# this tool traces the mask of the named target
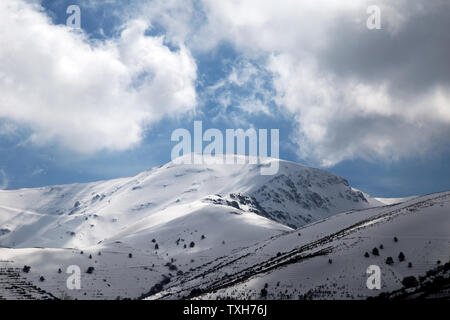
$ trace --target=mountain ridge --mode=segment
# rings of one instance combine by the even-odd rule
[[[273,176],[260,176],[259,164],[219,165],[187,165],[171,163],[141,173],[132,177],[89,183],[0,192],[0,284],[3,298],[54,298],[99,299],[143,298],[156,299],[203,298],[207,299],[226,298],[262,299],[261,290],[269,297],[278,299],[307,298],[321,299],[366,298],[380,293],[367,290],[365,270],[370,263],[385,267],[383,291],[399,290],[403,275],[422,275],[434,267],[437,260],[446,262],[450,242],[448,231],[449,225],[450,192],[405,199],[395,199],[393,204],[386,205],[350,186],[346,180],[322,170],[298,165],[280,160],[279,173]],[[81,270],[81,290],[68,290],[66,269],[74,266]],[[395,258],[402,250],[414,267],[409,269],[406,262],[384,266],[387,255]],[[365,256],[364,251],[371,252],[374,247],[379,247],[380,254]],[[264,165],[277,159],[261,159]],[[395,245],[394,237],[399,237],[401,246]],[[31,295],[25,292],[33,287]]]
[[[81,247],[95,244],[119,232],[121,228],[174,206],[202,201],[216,193],[225,198],[238,194],[250,198],[259,209],[253,208],[253,212],[278,223],[295,228],[342,211],[357,208],[366,208],[371,206],[361,192],[352,190],[346,180],[320,169],[311,168],[286,161],[269,158],[264,158],[257,164],[218,165],[214,164],[191,165],[177,164],[173,161],[159,167],[148,170],[131,177],[106,180],[90,183],[53,186],[30,189],[9,190],[0,192],[0,211],[3,217],[0,224],[6,233],[0,236],[0,244],[4,246],[17,247],[27,247],[33,245],[54,247],[75,246]],[[279,173],[273,176],[261,176],[258,169],[260,165],[266,165],[273,161],[279,161]],[[244,156],[235,156],[238,161]],[[32,237],[35,232],[39,236]]]

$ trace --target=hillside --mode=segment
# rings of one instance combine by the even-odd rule
[[[321,170],[303,166],[290,162],[280,160],[280,170],[276,176],[261,176],[259,167],[275,160],[268,158],[258,165],[181,165],[170,162],[164,166],[143,172],[133,177],[83,184],[78,184],[28,189],[0,191],[0,245],[13,248],[42,247],[76,247],[80,248],[93,245],[112,237],[119,233],[123,236],[123,230],[143,221],[150,226],[167,224],[171,220],[189,214],[191,208],[200,206],[200,203],[218,204],[236,203],[245,210],[247,201],[253,202],[252,212],[289,227],[295,228],[346,210],[366,208],[370,206],[361,192],[352,190],[346,180]]]
[[[265,297],[272,299],[363,299],[403,288],[402,280],[407,276],[424,277],[436,268],[450,260],[450,191],[416,198],[403,203],[364,210],[359,210],[342,213],[292,232],[277,236],[240,251],[186,277],[182,278],[151,298],[173,298],[177,296],[193,297],[197,296],[206,299],[228,298],[247,299],[259,299]],[[377,265],[382,269],[381,290],[369,290],[366,285],[367,277],[366,270],[369,265]],[[405,255],[404,262],[399,259],[400,251]],[[387,257],[392,257],[393,263],[387,263]],[[442,283],[448,286],[448,280],[441,279]],[[373,253],[374,247],[378,249],[378,256]]]
[[[378,264],[383,267],[387,254],[395,258],[401,250],[414,268],[406,268],[406,262],[388,266],[383,272],[383,290],[390,291],[398,289],[403,275],[425,273],[438,259],[444,262],[448,257],[449,240],[448,193],[405,199],[396,199],[397,204],[385,205],[380,201],[349,186],[346,180],[321,170],[281,160],[278,175],[261,177],[259,167],[276,160],[268,158],[257,165],[183,165],[172,162],[131,177],[91,183],[16,190],[0,191],[0,257],[0,280],[3,298],[12,299],[53,298],[102,299],[132,298],[173,299],[190,297],[213,298],[231,297],[258,299],[266,282],[268,298],[363,298],[381,293],[371,292],[365,287],[366,269],[369,264]],[[67,289],[67,268],[74,265],[81,269],[81,290]],[[381,255],[364,258],[364,252],[382,244]],[[29,272],[21,271],[25,265],[30,267]],[[394,235],[400,239],[393,243]]]

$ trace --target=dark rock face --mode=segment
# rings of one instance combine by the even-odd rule
[[[295,229],[304,225],[327,217],[340,212],[352,209],[361,209],[369,206],[368,201],[360,191],[353,190],[345,179],[319,169],[301,167],[296,170],[287,167],[277,175],[271,178],[264,184],[245,194],[235,192],[225,196],[217,195],[204,200],[219,205],[225,205],[240,210],[253,212]]]
[[[231,193],[226,197],[231,199],[231,201],[220,195],[215,195],[215,197],[209,197],[203,200],[206,202],[209,202],[218,205],[222,205],[229,206],[236,209],[240,210],[244,210],[258,214],[266,217],[270,217],[269,215],[260,205],[253,197],[248,196],[238,193]]]
[[[291,227],[296,228],[339,212],[350,209],[357,209],[367,207],[368,202],[362,193],[351,188],[346,180],[342,178],[318,169],[305,168],[305,169],[290,172],[287,170],[273,178],[264,185],[250,194],[260,205],[264,210],[269,218]]]

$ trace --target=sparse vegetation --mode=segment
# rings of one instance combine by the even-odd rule
[[[91,274],[94,272],[95,268],[92,266],[90,266],[90,268],[89,266],[86,272],[86,273]]]
[[[199,295],[203,293],[203,290],[199,288],[195,288],[191,290],[190,295],[191,296],[195,296]]]
[[[192,248],[196,245],[195,244],[192,240],[189,245],[191,249]]]
[[[168,267],[170,271],[176,271],[178,269],[177,266],[169,262],[164,265]]]
[[[376,248],[373,248],[372,253],[373,255],[378,256],[379,256],[379,252],[378,248],[374,247]]]
[[[448,288],[450,284],[450,279],[448,271],[450,270],[450,261],[443,265],[439,265],[432,269],[427,271],[425,275],[422,275],[417,278],[413,276],[404,277],[402,281],[403,288],[389,293],[382,293],[377,297],[380,299],[407,299],[420,297],[425,299],[439,296],[446,297],[448,292]],[[408,267],[412,267],[412,263],[408,262]]]
[[[369,258],[369,256],[370,256],[368,252],[365,252],[364,257]]]
[[[23,272],[28,273],[29,273],[29,272],[31,268],[30,266],[25,265],[22,270]]]
[[[407,276],[402,280],[402,284],[407,288],[409,288],[414,287],[418,285],[418,280],[413,276]]]
[[[398,242],[398,238],[396,236],[393,238],[394,242]]]
[[[44,282],[45,280],[46,279],[42,276],[40,276],[39,280],[40,282]]]
[[[263,298],[267,297],[268,292],[266,288],[262,288],[264,289],[261,289],[260,296]]]
[[[394,261],[392,257],[387,257],[386,261],[385,262],[386,264],[391,265],[395,262]]]
[[[405,256],[403,252],[400,252],[398,256],[399,261],[401,262],[405,260]]]
[[[129,253],[128,256],[130,258],[132,258],[132,253]]]

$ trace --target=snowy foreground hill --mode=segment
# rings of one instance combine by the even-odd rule
[[[226,165],[189,165],[170,163],[132,177],[99,182],[30,189],[0,191],[0,299],[37,299],[56,298],[89,299],[144,298],[150,299],[215,298],[285,298],[289,299],[308,298],[318,299],[363,298],[401,289],[403,277],[425,275],[450,260],[450,192],[406,199],[397,199],[397,203],[385,205],[390,199],[376,199],[350,187],[346,180],[324,171],[280,160],[278,174],[271,176],[260,175],[260,168],[278,160],[267,158],[258,164]],[[379,265],[382,271],[382,290],[369,290],[366,285],[368,265]],[[79,266],[81,273],[81,290],[70,290],[66,283],[69,276],[66,271],[69,266]],[[385,264],[388,256],[393,256],[393,264]],[[405,260],[400,262],[397,255],[404,252]],[[378,255],[371,253],[376,246]]]

